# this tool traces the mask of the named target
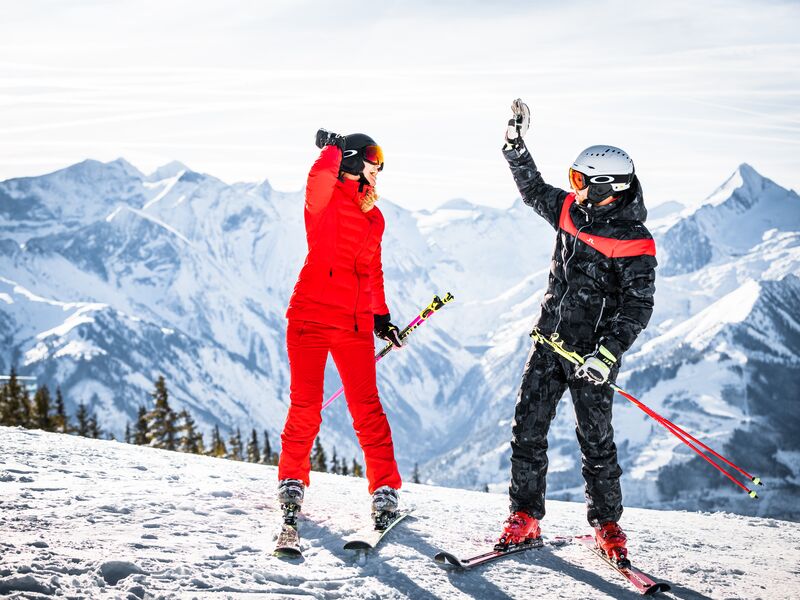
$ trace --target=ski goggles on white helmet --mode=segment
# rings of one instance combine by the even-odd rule
[[[571,187],[577,191],[585,189],[589,184],[610,184],[612,191],[621,191],[629,188],[633,177],[633,173],[620,175],[610,175],[606,174],[600,175],[587,175],[573,168],[569,168],[569,180]]]
[[[596,145],[585,149],[575,160],[569,171],[569,178],[571,186],[576,190],[581,190],[590,185],[605,186],[611,191],[618,192],[628,189],[631,185],[635,173],[633,162],[625,152],[617,147],[602,145]]]

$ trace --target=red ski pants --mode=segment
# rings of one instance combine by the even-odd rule
[[[401,486],[401,478],[396,464],[390,428],[379,398],[376,381],[373,332],[355,332],[318,323],[289,319],[287,331],[287,345],[290,368],[290,406],[281,438],[282,445],[278,469],[278,480],[289,478],[299,479],[309,486],[310,458],[313,443],[320,429],[325,364],[330,351],[343,383],[345,396],[356,434],[363,451],[370,494],[385,484],[399,490]]]

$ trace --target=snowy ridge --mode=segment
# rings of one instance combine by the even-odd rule
[[[0,479],[4,488],[3,507],[8,515],[0,545],[4,558],[0,571],[0,593],[18,597],[96,597],[155,598],[214,597],[242,598],[255,596],[371,599],[470,598],[612,599],[641,597],[625,581],[578,544],[529,552],[471,573],[447,573],[431,559],[441,548],[467,556],[493,543],[507,509],[505,495],[406,484],[400,502],[416,512],[390,533],[379,549],[362,558],[342,549],[344,538],[361,527],[368,517],[369,498],[364,480],[313,472],[300,524],[304,559],[286,562],[271,555],[281,516],[275,493],[275,468],[61,435],[0,427]],[[796,523],[723,514],[675,513],[629,508],[623,517],[633,561],[642,570],[673,585],[672,598],[794,598],[799,581],[795,560],[800,531]],[[543,526],[546,537],[588,533],[583,503],[551,502]]]

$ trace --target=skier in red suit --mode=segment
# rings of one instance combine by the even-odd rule
[[[376,381],[373,334],[400,347],[399,329],[392,324],[385,298],[381,254],[381,242],[385,224],[382,213],[376,206],[375,183],[384,163],[383,152],[373,139],[363,134],[341,136],[319,129],[316,144],[323,149],[309,172],[305,200],[305,223],[308,253],[291,296],[288,309],[287,345],[291,375],[289,411],[281,437],[282,445],[278,469],[280,503],[294,511],[300,507],[309,478],[312,445],[320,429],[325,363],[330,352],[342,379],[347,403],[364,456],[369,490],[373,497],[372,509],[375,516],[396,512],[401,478],[396,464],[390,428],[379,397]]]

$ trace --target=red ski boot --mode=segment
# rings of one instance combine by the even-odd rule
[[[627,558],[627,550],[626,545],[627,537],[620,527],[617,522],[609,521],[595,528],[595,537],[598,548],[604,552],[609,558],[620,566],[628,566],[630,563]]]
[[[541,534],[538,520],[526,512],[522,511],[518,511],[511,514],[504,523],[504,529],[495,547],[497,550],[506,550],[509,546],[519,544],[539,538]]]

